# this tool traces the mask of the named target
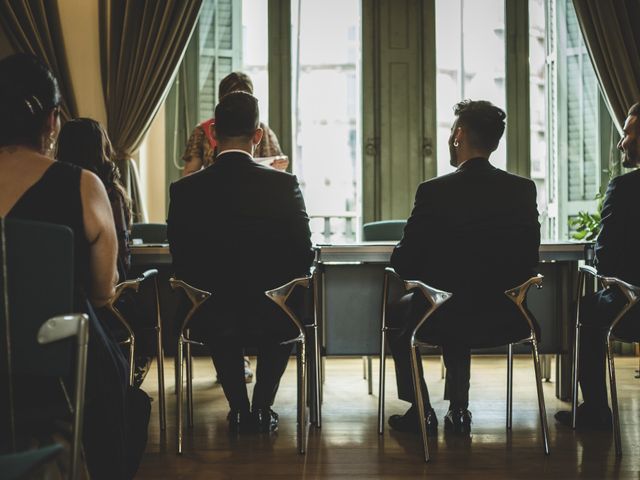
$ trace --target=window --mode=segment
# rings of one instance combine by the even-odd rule
[[[439,176],[454,170],[449,164],[448,141],[454,118],[453,106],[462,99],[487,100],[505,110],[505,45],[504,0],[436,0],[437,118],[437,171]],[[499,168],[506,168],[506,142],[503,137],[497,150],[492,156],[492,163]]]
[[[360,180],[361,176],[360,133],[361,112],[360,47],[360,2],[356,0],[292,0],[292,40],[293,50],[292,59],[294,156],[293,171],[298,176],[311,220],[313,240],[320,243],[354,241],[357,228],[355,220],[360,214]]]
[[[548,175],[541,181],[547,196],[541,209],[542,238],[568,239],[570,235],[570,220],[581,211],[595,212],[598,207],[597,195],[601,187],[609,179],[602,175],[603,151],[602,145],[612,141],[611,137],[607,138],[602,127],[611,123],[611,119],[602,101],[596,76],[587,51],[571,0],[547,0],[547,41],[549,56],[547,71],[550,110],[548,117],[549,157],[547,165]],[[532,178],[535,171],[532,152]]]

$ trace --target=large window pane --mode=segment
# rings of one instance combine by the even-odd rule
[[[242,43],[241,70],[246,73],[252,78],[254,86],[254,94],[259,100],[261,121],[269,124],[269,113],[268,102],[269,98],[268,71],[268,0],[242,0]]]
[[[335,242],[354,241],[357,228],[356,218],[361,212],[359,194],[361,173],[360,136],[361,105],[360,54],[360,2],[356,0],[292,0],[293,34],[293,102],[294,158],[293,169],[301,184],[311,221],[313,240],[319,242]]]
[[[453,106],[462,99],[487,100],[504,109],[505,105],[505,55],[504,0],[436,0],[437,117],[438,135],[437,160],[438,176],[453,170],[449,163],[448,139],[454,118]],[[498,149],[492,156],[492,163],[499,168],[506,168],[506,142],[503,138]]]
[[[552,137],[547,134],[547,40],[545,0],[529,0],[529,39],[530,127],[531,177],[536,184],[538,194],[537,198],[538,210],[540,215],[541,233],[542,239],[551,237],[548,209],[553,191],[554,169],[548,169],[548,139]],[[554,128],[549,123],[549,129]]]

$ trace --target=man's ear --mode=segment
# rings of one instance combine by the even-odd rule
[[[264,133],[263,129],[260,127],[258,127],[254,133],[253,137],[253,141],[254,145],[259,145],[263,137]]]

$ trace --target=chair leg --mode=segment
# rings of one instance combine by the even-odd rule
[[[322,405],[321,391],[322,387],[321,383],[321,352],[319,335],[319,331],[317,325],[314,325],[314,380],[315,386],[314,390],[315,398],[314,397],[316,418],[315,419],[317,428],[321,428]]]
[[[161,329],[158,327],[157,334],[157,353],[158,383],[159,409],[160,423],[161,432],[162,431],[166,430],[166,411],[165,394],[164,371],[164,354],[162,344],[162,336]]]
[[[177,399],[176,397],[177,405],[177,453],[182,455],[183,427],[183,369],[184,347],[182,338],[178,338],[177,361],[177,371],[176,389]]]
[[[579,323],[576,324],[574,339],[574,344],[572,364],[572,428],[575,429],[576,427],[578,397],[579,362],[579,358],[580,338],[581,328]]]
[[[129,386],[133,386],[134,382],[135,362],[135,335],[130,333],[129,342]]]
[[[542,368],[542,377],[546,382],[550,382],[551,378],[551,355],[549,354],[542,354],[541,356]]]
[[[418,367],[420,360],[419,346],[412,344],[411,347],[412,370],[415,396],[418,409],[420,425],[422,437],[424,457],[425,462],[429,462],[429,454],[425,419],[426,415],[423,396],[420,386],[420,378],[419,367]]]
[[[536,379],[536,383],[538,398],[539,411],[541,422],[541,427],[543,439],[543,448],[546,455],[550,455],[549,442],[549,435],[544,396],[542,385],[541,371],[537,340],[534,338],[532,345],[532,354],[534,363],[534,367]]]
[[[612,409],[612,414],[615,448],[616,456],[622,456],[620,424],[617,394],[617,389],[615,375],[615,370],[613,348],[613,342],[608,334],[606,341],[608,366],[610,386],[610,390]]]
[[[381,436],[384,432],[384,421],[385,399],[386,362],[386,329],[383,327],[381,334],[380,357],[379,386],[378,409],[378,431]]]
[[[441,379],[445,379],[445,373],[446,371],[443,357],[441,354],[440,358],[441,370]]]
[[[367,372],[368,394],[372,396],[373,390],[373,384],[372,371],[373,367],[372,366],[372,356],[368,356],[366,357],[367,361]]]
[[[366,380],[367,378],[367,356],[362,356],[363,366],[363,379]]]
[[[191,428],[193,427],[193,361],[191,353],[191,344],[187,343],[185,348],[186,372],[187,396],[187,407],[188,427]]]
[[[513,344],[508,344],[507,367],[507,412],[506,426],[507,430],[511,430],[512,428],[513,397]]]
[[[306,351],[304,341],[298,344],[297,365],[297,392],[298,396],[297,405],[298,420],[297,429],[297,436],[298,450],[300,454],[304,454],[306,450],[306,432],[307,430],[306,419]]]
[[[76,384],[74,393],[73,430],[70,471],[69,480],[76,480],[79,476],[80,469],[79,464],[82,445],[82,437],[84,418],[84,405],[86,381],[86,373],[88,350],[88,332],[85,328],[85,337],[81,338],[77,350],[76,367]]]

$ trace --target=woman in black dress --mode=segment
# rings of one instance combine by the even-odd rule
[[[51,156],[60,127],[60,93],[56,80],[47,66],[34,56],[19,53],[0,60],[0,216],[66,225],[74,231],[75,295],[76,309],[90,315],[90,339],[88,357],[83,444],[87,462],[92,478],[133,478],[141,453],[139,444],[144,448],[148,418],[148,398],[132,392],[127,384],[127,366],[120,350],[95,317],[93,309],[104,305],[113,294],[117,278],[116,267],[117,241],[109,199],[102,183],[96,175],[79,167],[54,161]],[[142,405],[141,412],[134,419],[129,413],[131,404]],[[131,447],[133,425],[138,433],[135,447]]]

